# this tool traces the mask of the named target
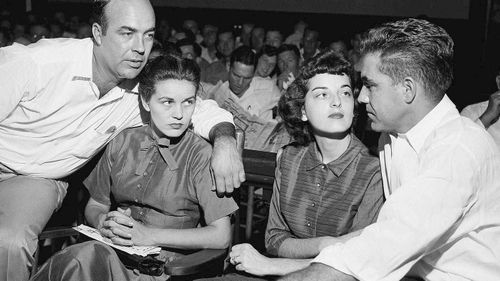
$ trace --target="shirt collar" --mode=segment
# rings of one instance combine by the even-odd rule
[[[84,59],[82,60],[82,64],[78,68],[78,72],[72,77],[72,81],[83,81],[92,82],[93,74],[92,68],[94,44],[91,38],[86,38],[81,40],[83,48],[81,53],[84,53]],[[112,99],[116,99],[122,97],[125,93],[132,94],[138,94],[138,84],[136,80],[124,80],[124,81],[108,92],[113,92],[113,94],[107,93],[105,94],[112,94],[107,96],[113,95]],[[97,90],[96,95],[99,98],[99,94]],[[115,92],[116,90],[119,90],[115,93]]]
[[[441,122],[440,122],[446,115],[449,111],[456,108],[452,101],[451,101],[447,95],[444,95],[442,99],[430,112],[405,134],[397,134],[397,138],[405,138],[416,153],[418,153],[423,146],[426,139],[436,128]]]
[[[152,159],[154,153],[148,153],[149,150],[156,147],[165,162],[170,170],[174,170],[178,169],[178,164],[171,153],[170,148],[170,139],[165,137],[159,137],[148,124],[145,129],[146,131],[146,136],[141,143],[139,156],[140,162],[137,168],[136,173],[138,175],[142,175],[145,171],[147,167]]]
[[[362,149],[363,145],[359,139],[352,134],[351,135],[351,140],[345,152],[338,158],[332,161],[325,165],[335,176],[339,177],[350,164],[356,157]],[[317,147],[315,142],[311,142],[307,149],[308,151],[305,156],[306,169],[308,171],[312,170],[320,166],[324,165],[317,156]]]

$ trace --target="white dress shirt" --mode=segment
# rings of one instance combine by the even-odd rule
[[[214,86],[210,84],[203,84],[203,91],[206,92],[202,95],[215,100],[219,103],[217,104],[222,104],[225,99],[230,98],[234,100],[239,105],[248,112],[264,121],[273,121],[272,108],[276,106],[281,96],[281,92],[271,78],[253,77],[248,89],[239,97],[233,93],[230,89],[228,81],[218,83]]]
[[[466,118],[460,116],[454,105],[446,95],[440,103],[406,134],[397,136],[382,134],[380,144],[380,158],[386,201],[379,214],[377,222],[365,228],[358,237],[327,247],[312,261],[326,264],[360,280],[399,280],[406,275],[418,276],[431,281],[451,280],[456,281],[466,280],[491,281],[500,280],[500,154],[494,142],[485,130]],[[398,143],[392,156],[392,147]],[[400,159],[399,152],[405,155]],[[393,166],[393,159],[398,164]]]
[[[466,107],[461,111],[461,115],[467,117],[471,119],[476,123],[483,127],[485,125],[478,119],[486,110],[488,105],[488,101],[484,101],[479,103],[473,104]],[[500,122],[496,120],[496,122],[492,124],[486,129],[488,133],[492,136],[495,142],[500,150]]]
[[[98,88],[92,81],[92,69],[93,41],[89,39],[57,39],[41,40],[35,44],[24,46],[18,44],[0,49],[0,171],[49,178],[60,178],[68,175],[83,165],[115,136],[127,127],[142,125],[138,105],[137,84],[131,92],[119,86],[112,89],[101,98]],[[207,139],[210,130],[214,125],[222,121],[232,122],[231,114],[221,109],[212,101],[198,102],[192,120],[195,131]]]

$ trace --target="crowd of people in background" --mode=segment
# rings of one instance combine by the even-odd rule
[[[48,20],[29,13],[23,22],[15,21],[6,10],[0,13],[1,44],[7,47],[0,50],[1,103],[0,120],[0,277],[9,280],[28,280],[39,233],[66,195],[67,177],[105,149],[96,166],[84,183],[91,195],[84,212],[87,222],[115,244],[185,249],[202,248],[226,249],[231,243],[231,217],[238,207],[229,195],[245,180],[241,154],[236,146],[235,127],[245,132],[245,148],[276,152],[276,169],[265,240],[267,255],[262,255],[250,244],[233,245],[228,260],[239,273],[207,280],[263,280],[278,278],[283,281],[314,280],[496,280],[500,271],[500,188],[500,152],[494,141],[500,112],[499,92],[493,93],[488,101],[466,108],[461,115],[447,93],[453,80],[454,40],[443,27],[423,19],[410,18],[386,23],[368,30],[363,35],[353,34],[350,43],[339,40],[324,43],[319,30],[299,20],[291,33],[250,22],[222,27],[188,18],[175,27],[163,19],[157,19],[149,0],[93,1],[93,17],[83,18],[56,12]],[[127,268],[112,248],[96,242],[73,245],[53,255],[31,280],[163,280],[169,276],[141,271],[141,266]],[[370,130],[380,133],[377,150],[371,149]],[[368,127],[362,120],[371,119]]]
[[[272,26],[265,27],[253,22],[231,23],[221,26],[210,23],[200,23],[193,19],[188,19],[175,23],[158,17],[156,26],[154,43],[149,60],[166,53],[177,53],[183,57],[195,60],[201,71],[201,88],[202,96],[209,96],[225,83],[224,87],[230,90],[227,95],[218,95],[215,99],[219,105],[239,117],[236,126],[246,132],[245,148],[275,152],[283,145],[289,142],[290,138],[277,114],[277,104],[279,96],[298,75],[303,62],[317,54],[322,50],[330,49],[345,55],[356,69],[359,58],[356,49],[359,43],[359,34],[354,34],[349,43],[339,39],[331,42],[322,42],[319,31],[302,20],[297,21],[292,30],[280,30]],[[28,13],[21,17],[15,17],[6,9],[0,12],[0,47],[15,44],[29,45],[43,38],[83,38],[92,37],[91,18],[68,14],[61,11],[45,16]],[[366,124],[359,121],[354,130],[365,143],[374,148],[377,138],[366,132]],[[237,50],[244,46],[254,54],[245,58],[246,69],[241,68],[241,62],[232,63],[231,58]],[[354,76],[354,83],[359,83],[359,79]]]

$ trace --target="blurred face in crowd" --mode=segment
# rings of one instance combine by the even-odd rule
[[[50,33],[48,29],[45,26],[37,24],[30,27],[30,38],[32,43],[34,43],[40,40],[40,39],[49,38]]]
[[[275,30],[269,30],[266,34],[265,43],[266,45],[270,45],[275,47],[277,48],[282,45],[283,38],[282,34],[279,31]]]
[[[285,51],[278,54],[278,67],[281,73],[292,73],[295,75],[299,74],[298,73],[299,67],[299,59],[295,54],[293,51]]]
[[[338,40],[340,41],[335,41],[330,44],[329,47],[329,48],[337,53],[342,53],[340,54],[346,55],[347,53],[347,48],[346,44],[342,41]]]
[[[203,29],[203,35],[202,33],[203,39],[203,41],[206,46],[213,46],[216,44],[217,34],[217,27],[210,25],[205,25]]]
[[[320,43],[318,40],[319,36],[318,32],[311,30],[306,30],[304,34],[303,41],[303,47],[304,53],[309,54],[314,54],[318,48]]]
[[[308,91],[305,97],[303,112],[303,121],[308,121],[311,125],[315,135],[324,136],[332,136],[338,134],[344,134],[350,130],[354,115],[354,98],[349,77],[346,75],[336,75],[324,73],[313,76],[308,82]]]
[[[217,48],[218,50],[224,57],[229,58],[235,47],[235,41],[232,32],[223,32],[218,35],[218,43]]]
[[[182,58],[186,58],[191,59],[197,58],[196,57],[193,45],[183,45],[185,46],[180,46],[181,54],[182,54]]]
[[[141,97],[142,104],[145,109],[150,112],[152,126],[155,131],[160,137],[164,136],[169,137],[177,137],[181,136],[190,124],[191,118],[195,108],[195,97],[196,89],[192,82],[185,80],[168,79],[156,83],[155,88],[155,92],[151,97],[149,101],[146,101]]]
[[[185,20],[183,23],[183,28],[190,30],[195,35],[199,33],[199,30],[197,22],[193,20]]]
[[[260,49],[264,43],[265,37],[265,31],[264,29],[260,27],[257,27],[252,30],[251,43],[251,47],[256,50],[260,50]]]
[[[232,92],[237,96],[241,97],[249,87],[251,82],[254,75],[254,65],[248,65],[235,61],[231,66],[228,79],[229,83],[229,87]]]
[[[269,77],[275,68],[277,63],[277,57],[275,56],[269,56],[265,54],[263,54],[258,60],[256,69],[255,73],[257,76],[264,77]]]
[[[99,53],[99,67],[119,80],[126,79],[134,79],[140,72],[146,63],[153,44],[155,21],[154,11],[148,0],[112,0],[105,8],[105,16],[107,20],[106,31],[99,24],[94,23],[92,29],[96,45],[93,51]]]

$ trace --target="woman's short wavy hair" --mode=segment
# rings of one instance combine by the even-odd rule
[[[309,79],[319,74],[347,75],[352,83],[354,71],[350,62],[341,54],[331,50],[327,50],[318,54],[306,62],[301,69],[300,74],[281,97],[278,104],[278,110],[279,114],[283,120],[287,130],[297,144],[302,145],[306,145],[313,141],[314,137],[311,125],[308,121],[302,121],[302,108],[304,107],[305,97],[308,91],[308,85]],[[356,113],[357,104],[355,99],[355,117]]]
[[[146,102],[150,100],[156,89],[155,87],[158,82],[171,79],[180,80],[185,80],[191,82],[195,87],[197,92],[200,84],[200,70],[196,62],[190,59],[185,59],[176,54],[168,53],[158,57],[147,63],[144,69],[139,76],[139,94]]]

